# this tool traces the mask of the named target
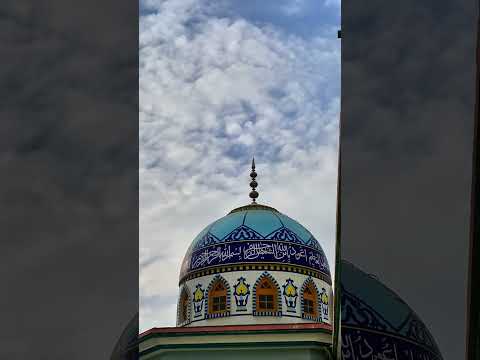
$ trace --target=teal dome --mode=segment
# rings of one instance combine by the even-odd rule
[[[360,352],[369,352],[374,358],[417,359],[424,359],[441,360],[442,356],[431,333],[415,312],[394,292],[379,281],[375,276],[367,274],[349,262],[341,261],[341,318],[342,354],[344,359],[360,358]],[[364,348],[357,347],[360,342]],[[395,353],[399,357],[392,357]]]
[[[328,262],[320,245],[310,231],[296,221],[271,207],[257,204],[251,204],[233,210],[228,214],[205,227],[194,239],[184,259],[180,276],[181,279],[192,271],[197,271],[211,266],[242,263],[259,262],[289,264],[307,267],[317,270],[330,277]]]

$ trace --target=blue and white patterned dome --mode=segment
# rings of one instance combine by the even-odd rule
[[[423,322],[411,308],[395,293],[384,285],[375,277],[366,273],[347,261],[341,261],[341,313],[342,359],[351,359],[367,358],[376,359],[421,359],[442,360],[442,356],[433,337]]]
[[[296,221],[268,206],[256,204],[251,204],[233,210],[227,215],[217,220],[206,227],[196,236],[188,250],[183,261],[180,276],[180,281],[193,272],[198,272],[212,267],[225,266],[236,264],[263,263],[274,264],[293,265],[315,271],[331,284],[329,265],[325,255],[320,245],[313,235],[304,227]]]

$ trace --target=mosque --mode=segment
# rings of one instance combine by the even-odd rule
[[[258,197],[255,164],[252,160],[250,204],[233,209],[225,216],[205,227],[195,238],[186,252],[180,271],[176,327],[153,328],[139,335],[138,346],[141,360],[214,359],[300,359],[333,359],[333,334],[334,314],[332,282],[329,265],[320,243],[304,226],[272,207],[256,203]],[[438,360],[442,358],[433,338],[420,320],[406,304],[375,279],[348,263],[342,261],[341,298],[341,343],[337,358],[349,359]]]

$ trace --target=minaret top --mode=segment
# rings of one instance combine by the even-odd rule
[[[253,157],[252,159],[252,170],[250,174],[251,180],[250,185],[252,189],[252,190],[249,195],[249,196],[252,200],[252,204],[255,204],[256,202],[256,197],[257,199],[259,195],[257,191],[256,190],[257,185],[258,187],[258,183],[256,181],[257,174],[255,171],[255,162]]]

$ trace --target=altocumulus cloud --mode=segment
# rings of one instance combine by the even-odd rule
[[[183,255],[191,241],[202,228],[234,207],[248,203],[248,179],[250,158],[255,153],[259,175],[259,202],[269,204],[299,221],[312,231],[323,246],[332,268],[334,261],[334,249],[338,135],[340,50],[335,28],[331,28],[330,36],[320,35],[301,38],[284,29],[265,23],[260,24],[237,16],[225,16],[228,3],[193,0],[141,2],[144,9],[140,22],[140,324],[141,331],[154,326],[171,326],[175,325],[178,272]]]

